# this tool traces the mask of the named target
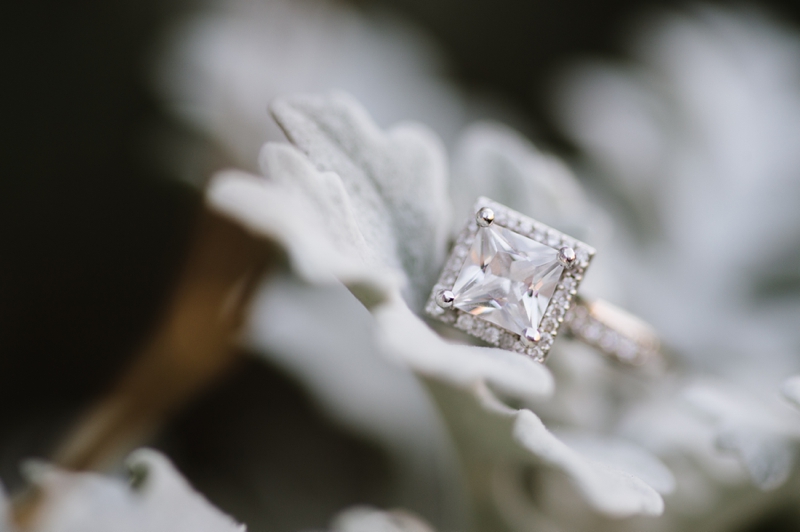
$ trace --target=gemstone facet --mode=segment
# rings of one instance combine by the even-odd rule
[[[465,259],[452,290],[454,296],[453,307],[492,323],[516,334],[522,334],[528,328],[537,329],[560,280],[564,266],[559,260],[558,250],[497,225],[493,224],[478,229],[470,250]]]
[[[540,362],[544,361],[571,305],[578,286],[595,251],[588,245],[487,198],[479,198],[474,206],[473,214],[464,225],[425,306],[427,315],[493,345],[527,355]],[[563,248],[571,248],[575,254],[573,261],[571,255]]]

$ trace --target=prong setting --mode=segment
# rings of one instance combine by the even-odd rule
[[[541,334],[539,330],[534,328],[529,327],[524,330],[521,337],[524,341],[530,345],[538,343],[541,339]]]
[[[431,293],[425,308],[426,313],[437,320],[455,327],[492,345],[532,357],[543,363],[561,326],[565,314],[594,253],[594,249],[586,244],[498,203],[485,198],[479,198],[472,211],[473,215],[462,228],[449,255],[438,281]],[[557,286],[539,322],[531,321],[528,339],[522,333],[505,328],[479,314],[472,315],[468,310],[456,306],[454,287],[476,238],[490,238],[481,230],[488,226],[510,231],[551,248],[555,253],[553,257],[557,261],[560,247],[571,247],[577,256],[569,268],[565,267]],[[451,292],[454,296],[452,302],[447,295],[443,292]],[[537,342],[530,341],[539,337]]]
[[[564,265],[565,267],[569,267],[575,263],[576,257],[576,253],[574,249],[566,246],[559,249],[558,255],[558,259],[560,263]]]
[[[477,212],[476,217],[477,224],[481,227],[488,227],[494,222],[495,218],[495,214],[492,209],[487,207],[483,207]]]
[[[438,306],[445,309],[449,309],[452,308],[454,300],[454,295],[452,291],[448,290],[440,290],[436,295],[435,299]]]

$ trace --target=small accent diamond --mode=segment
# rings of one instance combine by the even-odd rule
[[[552,335],[549,333],[544,333],[541,335],[541,339],[539,342],[539,347],[544,348],[548,348],[552,345],[554,340]]]
[[[558,324],[557,320],[551,317],[546,317],[541,321],[540,329],[544,332],[553,332],[558,328]]]
[[[576,258],[578,263],[580,267],[585,268],[588,264],[590,257],[589,251],[582,247],[576,249]]]
[[[567,305],[569,301],[569,295],[567,291],[563,290],[560,290],[554,293],[553,300],[561,306]]]
[[[581,331],[582,335],[587,339],[591,341],[598,341],[602,335],[603,331],[603,326],[596,322],[589,322]]]
[[[561,243],[561,236],[559,232],[552,230],[548,232],[547,241],[547,245],[551,247],[556,248],[560,247]]]
[[[483,337],[487,342],[495,344],[498,343],[500,336],[500,332],[497,328],[493,327],[487,327],[484,333]]]
[[[571,277],[565,277],[562,282],[562,285],[566,291],[571,292],[569,291],[575,290],[574,289],[576,285],[575,279]]]
[[[471,315],[467,314],[462,314],[458,317],[457,322],[458,327],[463,329],[468,330],[472,328],[474,324],[474,319]]]
[[[617,333],[611,330],[606,330],[600,339],[599,344],[602,349],[607,352],[614,352],[617,348],[619,340]]]
[[[501,348],[506,349],[512,349],[516,341],[514,337],[507,333],[505,334],[501,334],[499,343]]]
[[[559,306],[553,306],[549,311],[549,315],[554,318],[554,319],[559,320],[563,318],[566,312],[564,308]]]
[[[632,341],[628,339],[622,338],[619,343],[616,353],[620,360],[627,361],[631,361],[635,359],[638,353],[636,344]]]
[[[532,347],[527,350],[527,353],[531,356],[538,360],[544,360],[545,354],[545,353],[542,348],[538,347]]]

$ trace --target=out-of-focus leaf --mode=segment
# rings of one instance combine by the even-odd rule
[[[301,383],[322,411],[341,426],[366,437],[380,445],[391,459],[393,502],[399,506],[413,509],[420,514],[441,516],[437,524],[442,528],[455,529],[464,518],[457,463],[452,456],[446,430],[423,385],[407,367],[383,355],[375,334],[375,318],[346,288],[338,284],[312,285],[288,275],[266,281],[256,296],[252,309],[253,316],[245,338],[251,349],[281,368]]]
[[[779,416],[772,410],[745,397],[743,399],[710,384],[696,384],[685,391],[685,398],[716,427],[715,443],[719,449],[736,453],[748,472],[754,484],[762,490],[773,490],[784,484],[789,477],[795,464],[800,433],[796,427],[793,433],[788,417]]]
[[[545,366],[528,357],[497,348],[487,348],[446,342],[408,309],[403,301],[394,300],[377,308],[375,314],[379,329],[379,337],[383,350],[419,375],[441,381],[455,387],[466,388],[485,384],[500,393],[518,399],[531,399],[551,395],[553,388],[552,376]]]
[[[422,120],[450,141],[463,126],[468,103],[462,93],[444,77],[446,66],[435,44],[427,39],[422,29],[406,23],[400,18],[340,3],[288,0],[210,0],[179,19],[172,29],[157,67],[155,81],[170,110],[211,137],[241,169],[255,170],[255,155],[263,143],[283,139],[278,127],[266,117],[265,110],[272,99],[280,95],[341,88],[352,94],[367,107],[380,124],[389,124],[401,119]]]
[[[560,158],[540,152],[533,144],[512,129],[499,123],[481,122],[467,128],[460,138],[455,150],[450,188],[450,192],[454,205],[454,227],[460,228],[478,196],[485,196],[559,229],[579,239],[596,241],[602,238],[609,229],[608,221],[597,208],[588,202],[582,188],[568,166]]]
[[[246,528],[215,508],[201,495],[192,489],[166,457],[153,450],[142,449],[132,453],[127,462],[132,477],[128,482],[94,473],[71,473],[43,463],[29,463],[25,468],[26,476],[41,492],[42,503],[31,529],[40,532],[244,532]]]
[[[790,401],[800,409],[800,375],[796,375],[786,380],[783,385],[781,390],[784,397]]]
[[[496,393],[514,398],[532,399],[552,392],[552,379],[543,366],[525,357],[497,349],[449,345],[419,321],[401,301],[395,301],[377,309],[376,314],[381,330],[381,337],[386,350],[408,365],[424,378],[437,402],[466,464],[472,464],[473,460],[498,466],[508,464],[543,463],[561,470],[567,474],[587,500],[597,510],[612,516],[657,515],[663,511],[663,501],[658,493],[638,478],[609,466],[586,459],[563,443],[547,429],[533,412],[511,408],[501,401]]]
[[[568,446],[589,460],[607,465],[628,473],[642,480],[658,492],[664,495],[672,493],[675,488],[675,479],[671,471],[657,458],[640,446],[618,439],[600,436],[586,431],[572,430],[559,430],[554,431],[558,438]]]
[[[434,532],[434,529],[420,518],[406,511],[397,510],[389,511],[382,511],[367,507],[354,507],[346,510],[337,515],[333,521],[330,532]]]
[[[796,139],[800,136],[800,93],[796,80],[800,74],[800,39],[795,32],[754,9],[723,9],[705,6],[657,18],[644,28],[634,46],[635,60],[626,65],[590,63],[571,69],[559,89],[559,122],[585,155],[593,178],[605,180],[608,192],[615,195],[620,234],[614,243],[620,260],[613,266],[640,308],[676,349],[698,366],[728,372],[761,388],[764,393],[777,379],[796,368],[797,327],[790,317],[798,314],[798,300],[782,294],[771,304],[753,304],[756,297],[765,297],[764,286],[787,273],[776,265],[796,246],[800,215],[795,198],[800,197],[800,183],[795,174],[800,162]],[[716,267],[697,267],[694,257],[713,256]]]
[[[446,419],[465,460],[472,464],[480,463],[492,468],[506,465],[543,464],[560,470],[568,476],[579,491],[594,509],[607,515],[619,517],[635,515],[659,515],[663,510],[663,500],[658,493],[639,478],[615,468],[586,458],[562,442],[544,427],[540,419],[530,410],[516,410],[503,403],[485,386],[479,384],[467,389],[453,387],[429,378],[428,384],[443,412],[447,412]]]

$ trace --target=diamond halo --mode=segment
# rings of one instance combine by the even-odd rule
[[[593,247],[482,196],[475,205],[476,216],[471,218],[459,234],[453,249],[425,307],[429,315],[494,345],[531,356],[544,362],[576,293],[584,273],[595,253]]]

